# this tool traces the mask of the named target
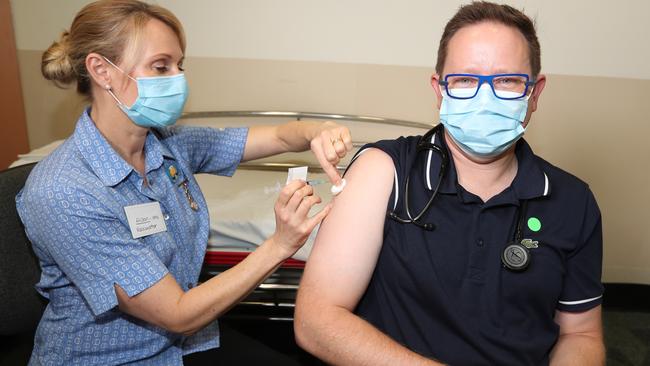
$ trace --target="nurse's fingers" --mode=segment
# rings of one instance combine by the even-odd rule
[[[334,184],[338,184],[341,179],[340,173],[337,171],[336,165],[339,161],[337,156],[334,163],[330,162],[323,154],[319,154],[315,152],[316,157],[324,172],[327,176],[330,181]]]
[[[306,217],[313,206],[322,202],[321,198],[319,196],[315,195],[309,195],[311,196],[304,197],[300,204],[296,209],[296,213],[299,218],[303,218]]]
[[[290,212],[295,212],[304,200],[310,197],[313,193],[313,187],[307,184],[306,184],[295,191],[285,207]]]
[[[346,147],[342,139],[338,139],[333,142],[333,147],[339,159],[344,157],[347,153]]]
[[[350,131],[346,128],[339,131],[339,136],[336,138],[334,140],[333,146],[339,158],[343,158],[348,152],[352,150],[353,146]]]
[[[282,188],[276,201],[275,209],[277,210],[285,207],[293,196],[296,191],[302,188],[307,185],[306,182],[299,180],[295,180],[290,182]]]

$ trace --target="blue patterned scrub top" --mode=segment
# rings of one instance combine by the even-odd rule
[[[138,172],[119,156],[97,129],[86,110],[79,119],[73,135],[34,168],[24,188],[16,198],[18,211],[40,262],[42,274],[36,289],[50,301],[37,329],[30,365],[107,365],[129,363],[160,365],[181,365],[183,354],[219,347],[219,333],[216,321],[190,337],[174,334],[123,313],[119,310],[113,284],[117,284],[132,297],[150,287],[169,272],[185,291],[196,285],[205,253],[209,230],[208,208],[193,173],[209,173],[231,176],[241,160],[248,130],[244,128],[216,129],[180,126],[149,131],[144,147],[147,187]],[[158,201],[168,230],[136,239],[131,234],[124,207]],[[184,180],[198,206],[196,211],[191,208],[183,186]]]

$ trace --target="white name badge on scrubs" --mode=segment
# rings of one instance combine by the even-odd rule
[[[166,225],[164,220],[159,202],[150,202],[152,203],[138,204],[139,205],[125,206],[124,208],[132,235],[134,239],[161,232],[167,231]]]

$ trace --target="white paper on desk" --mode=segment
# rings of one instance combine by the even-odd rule
[[[288,170],[288,175],[286,183],[287,184],[294,180],[298,180],[307,181],[308,166],[300,166],[302,167],[298,167],[290,168]]]

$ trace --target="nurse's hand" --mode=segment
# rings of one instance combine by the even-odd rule
[[[353,148],[351,135],[348,128],[329,121],[320,124],[316,132],[316,136],[311,139],[310,146],[318,161],[331,182],[335,185],[339,184],[341,177],[336,167],[340,160]]]
[[[300,180],[295,180],[286,185],[281,191],[275,205],[276,229],[271,239],[281,250],[284,256],[288,258],[294,254],[306,241],[310,234],[329,212],[331,208],[331,203],[324,207],[322,210],[312,217],[308,216],[310,209],[315,205],[321,202],[321,198],[313,194],[313,187]]]

